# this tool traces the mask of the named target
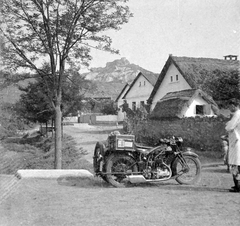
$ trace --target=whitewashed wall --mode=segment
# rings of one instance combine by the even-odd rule
[[[183,77],[175,66],[176,65],[171,64],[165,76],[153,99],[152,105],[151,106],[151,110],[153,110],[157,102],[164,96],[168,93],[170,92],[174,92],[189,89],[191,89],[190,85],[189,85]],[[176,81],[176,75],[178,75],[178,81]],[[173,77],[173,81],[171,81],[171,76]]]
[[[104,115],[100,116],[96,116],[96,121],[99,122],[113,122],[118,121],[118,116],[116,115]]]

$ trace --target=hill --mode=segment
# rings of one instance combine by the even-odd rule
[[[104,82],[111,82],[128,83],[132,82],[139,72],[141,72],[144,74],[153,74],[157,75],[158,74],[149,71],[137,65],[133,64],[131,64],[126,58],[122,58],[120,59],[115,60],[112,62],[108,62],[105,67],[92,68],[91,67],[90,72],[84,74],[86,77],[86,79]]]

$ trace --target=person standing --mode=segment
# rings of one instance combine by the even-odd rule
[[[240,112],[239,101],[237,100],[232,100],[230,104],[231,104],[231,108],[230,110],[234,113],[230,121],[226,123],[226,128],[225,128],[229,135],[229,146],[228,159],[230,167],[230,171],[232,174],[234,183],[234,187],[233,187],[228,191],[233,192],[240,192]]]

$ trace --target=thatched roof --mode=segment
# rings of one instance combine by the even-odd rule
[[[203,98],[208,104],[210,104],[215,114],[217,114],[219,109],[217,105],[213,99],[208,95],[204,92],[199,89],[188,89],[190,90],[185,90],[174,92],[167,93],[160,101],[158,101],[155,107],[150,116],[150,118],[154,119],[171,118],[182,118],[182,117],[188,108],[188,107],[197,96],[199,96]]]
[[[154,88],[154,86],[156,83],[158,76],[157,74],[151,73],[144,73],[144,74],[141,72],[140,71],[134,80],[131,84],[128,90],[123,97],[123,100],[136,82],[140,76],[146,77],[144,78],[147,80]]]
[[[219,71],[223,73],[227,73],[239,69],[240,64],[238,60],[226,60],[207,58],[200,58],[182,57],[178,57],[170,55],[161,72],[150,96],[148,101],[151,105],[153,99],[163,80],[171,64],[175,65],[183,77],[185,79],[192,89],[196,89],[200,88],[202,84],[203,84],[206,77],[211,76],[217,72],[215,71]]]

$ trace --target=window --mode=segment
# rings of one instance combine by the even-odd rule
[[[171,82],[173,82],[173,76],[171,76]]]
[[[196,115],[203,115],[204,113],[204,105],[196,105]]]
[[[211,115],[211,104],[206,104],[204,105],[196,105],[196,115]]]
[[[178,81],[178,73],[176,76],[176,81]]]
[[[132,102],[132,110],[135,111],[136,109],[136,102]]]
[[[141,106],[144,107],[144,103],[145,105],[144,101],[140,101],[140,108]]]
[[[145,87],[146,83],[144,80],[144,85]]]
[[[141,81],[139,84],[139,87],[141,87]]]

